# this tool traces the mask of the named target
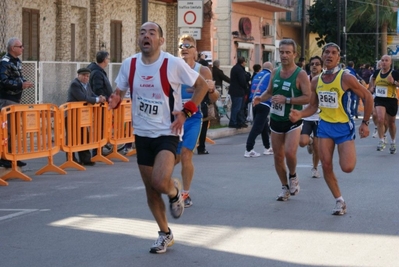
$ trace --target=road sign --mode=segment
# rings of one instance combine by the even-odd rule
[[[194,39],[199,40],[201,39],[201,28],[191,28],[183,27],[185,28],[180,28],[180,35],[188,34],[193,36]]]
[[[196,1],[178,1],[178,27],[191,27],[198,28],[198,27],[202,28],[203,26],[203,1],[199,1],[195,0]]]

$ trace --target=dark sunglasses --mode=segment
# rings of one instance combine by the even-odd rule
[[[179,43],[179,49],[181,49],[186,48],[187,49],[194,48],[196,47],[190,44],[185,44],[181,43],[180,45]]]

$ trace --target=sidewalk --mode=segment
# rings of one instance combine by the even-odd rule
[[[221,118],[220,123],[222,125],[226,125],[226,127],[215,129],[208,129],[207,133],[207,137],[213,140],[216,139],[234,135],[239,134],[249,133],[252,127],[252,124],[248,123],[248,127],[246,128],[237,129],[233,128],[228,128],[227,126],[229,122],[229,121],[225,116]]]

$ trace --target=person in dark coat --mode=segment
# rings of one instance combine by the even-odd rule
[[[217,87],[219,86],[222,90],[223,86],[223,81],[230,84],[230,78],[224,74],[224,73],[220,68],[220,61],[218,60],[213,61],[212,72],[213,79],[215,82],[215,86]]]
[[[96,95],[103,95],[108,99],[111,94],[112,94],[113,90],[109,80],[105,71],[105,69],[108,65],[110,61],[109,53],[106,51],[98,51],[96,55],[96,62],[92,62],[87,68],[91,70],[89,82],[92,90]]]
[[[99,96],[95,95],[90,86],[89,81],[91,71],[87,68],[82,68],[77,71],[78,77],[73,80],[70,85],[68,91],[67,102],[87,102],[92,104],[99,103],[104,103],[107,99],[101,95]],[[91,162],[91,154],[90,150],[78,151],[80,164],[92,166],[96,163]],[[74,161],[77,161],[75,157],[74,155]],[[64,121],[67,123],[67,120]]]
[[[246,62],[244,57],[238,57],[237,63],[231,70],[230,74],[231,80],[229,92],[232,101],[231,114],[229,125],[230,128],[238,128],[236,129],[248,127],[245,123],[245,119],[244,114],[242,107],[244,103],[244,97],[248,88],[248,82],[251,77],[247,78],[247,73],[245,69]]]
[[[107,101],[109,97],[113,92],[112,87],[105,71],[105,69],[108,65],[110,60],[109,53],[106,51],[98,51],[96,55],[96,62],[92,62],[87,68],[91,70],[89,82],[92,89],[95,95],[102,95],[106,97]],[[97,155],[98,151],[97,149],[93,149],[93,157]],[[105,125],[105,117],[103,116],[104,120],[102,125]],[[126,145],[131,147],[132,145],[131,143]]]

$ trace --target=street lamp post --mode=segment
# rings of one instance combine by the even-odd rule
[[[378,55],[379,47],[379,0],[376,0],[376,32],[375,49],[375,58],[377,63],[379,59]]]

